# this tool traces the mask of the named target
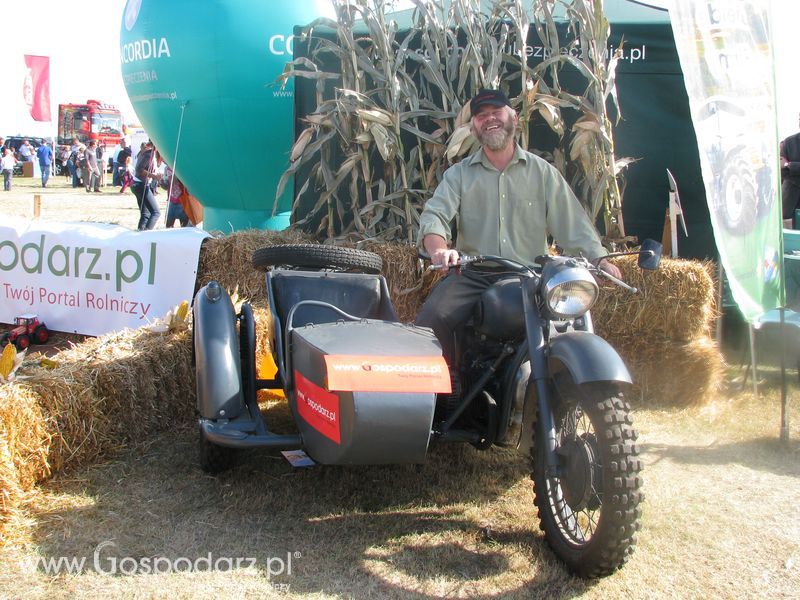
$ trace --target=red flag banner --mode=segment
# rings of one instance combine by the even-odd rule
[[[33,119],[37,121],[51,121],[49,69],[49,56],[24,55],[27,70],[23,86],[23,96]]]

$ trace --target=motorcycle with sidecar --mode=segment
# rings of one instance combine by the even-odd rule
[[[400,322],[393,310],[379,255],[357,249],[314,244],[291,244],[266,247],[253,253],[253,266],[265,271],[271,322],[270,347],[278,371],[272,379],[257,379],[253,308],[245,302],[237,313],[227,292],[213,280],[195,294],[193,330],[201,468],[213,474],[229,467],[237,451],[246,448],[301,449],[317,463],[332,465],[422,463],[432,443],[463,442],[483,451],[495,445],[518,448],[531,455],[534,498],[547,543],[572,572],[584,577],[606,576],[621,567],[632,553],[640,524],[641,470],[629,405],[623,395],[632,378],[613,347],[594,333],[590,310],[600,292],[599,277],[628,288],[583,257],[541,256],[530,266],[497,256],[462,256],[457,269],[492,279],[467,325],[456,334],[456,359],[448,366],[432,330]],[[257,403],[258,389],[284,389],[298,433],[272,433]],[[648,239],[637,253],[641,268],[657,269],[661,245]]]

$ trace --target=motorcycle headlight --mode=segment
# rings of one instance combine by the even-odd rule
[[[548,309],[554,317],[561,319],[567,319],[579,317],[590,309],[598,296],[598,286],[591,274],[584,268],[562,263],[547,265],[551,268],[545,270],[542,288],[545,302]]]

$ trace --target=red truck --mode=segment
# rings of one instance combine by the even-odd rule
[[[58,119],[58,145],[70,145],[75,137],[85,145],[89,140],[95,140],[99,143],[104,141],[107,147],[112,148],[118,144],[123,136],[123,120],[121,112],[113,105],[103,103],[97,100],[87,100],[86,104],[60,104]]]

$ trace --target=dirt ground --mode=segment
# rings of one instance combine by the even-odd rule
[[[466,446],[434,446],[424,466],[294,468],[278,453],[261,450],[245,452],[231,471],[212,478],[197,467],[196,432],[190,423],[177,423],[173,431],[147,440],[92,467],[60,475],[27,497],[23,525],[28,534],[20,543],[0,550],[0,598],[166,598],[271,597],[314,598],[729,598],[750,597],[797,598],[800,587],[800,521],[796,517],[800,488],[800,393],[795,372],[789,372],[790,443],[779,443],[780,392],[775,369],[761,372],[761,397],[754,399],[750,386],[740,387],[741,373],[731,366],[726,386],[708,406],[677,410],[636,409],[634,416],[644,463],[645,495],[643,525],[635,555],[619,573],[596,582],[571,578],[547,547],[537,525],[527,459],[509,450],[478,451]],[[30,217],[32,194],[42,193],[42,218],[115,222],[133,228],[139,215],[132,194],[118,195],[111,187],[96,195],[57,184],[39,193],[32,181],[17,181],[14,191],[0,196],[0,214]],[[285,419],[285,405],[276,405],[270,417]]]

